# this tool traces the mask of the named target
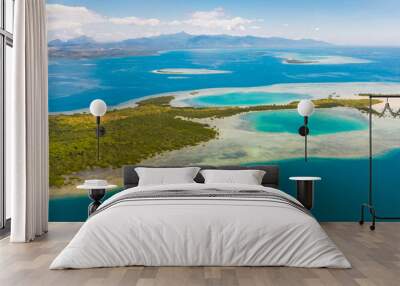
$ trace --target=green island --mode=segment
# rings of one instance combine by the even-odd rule
[[[97,168],[110,168],[117,169],[126,164],[136,164],[147,158],[169,151],[180,149],[184,147],[202,144],[212,139],[218,138],[218,131],[207,124],[197,122],[190,119],[217,118],[223,118],[246,112],[272,110],[295,109],[298,102],[294,102],[284,105],[266,105],[250,107],[206,107],[202,108],[186,107],[174,107],[169,104],[175,96],[164,96],[151,98],[138,102],[136,107],[128,107],[109,111],[102,119],[102,123],[106,130],[105,136],[101,138],[101,159],[97,162],[96,151],[95,121],[92,115],[85,113],[66,115],[61,114],[49,116],[50,164],[50,184],[52,192],[62,186],[75,184],[82,179],[76,173],[93,170]],[[369,99],[339,99],[327,98],[313,101],[317,108],[348,107],[359,109],[363,112],[368,112]],[[382,101],[374,100],[373,105]]]

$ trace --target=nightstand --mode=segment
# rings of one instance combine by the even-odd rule
[[[303,204],[307,209],[311,210],[313,206],[314,194],[314,182],[322,179],[319,177],[309,177],[303,176],[305,177],[290,177],[289,179],[297,182],[297,200]]]
[[[93,201],[89,204],[88,209],[88,216],[89,216],[94,212],[95,212],[100,205],[101,205],[101,201],[104,197],[106,192],[106,190],[115,188],[118,186],[114,185],[110,185],[104,180],[86,180],[84,184],[82,185],[77,186],[77,189],[84,189],[88,190],[88,194],[89,198]]]

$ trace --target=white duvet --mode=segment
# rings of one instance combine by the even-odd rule
[[[158,198],[146,200],[121,202],[111,206],[88,219],[68,245],[51,264],[50,269],[106,267],[135,265],[158,266],[279,266],[349,268],[350,264],[313,217],[289,205],[255,199],[211,198],[186,198],[181,200],[176,198]],[[261,186],[218,184],[185,184],[181,185],[149,186],[132,188],[121,192],[108,199],[101,207],[131,192],[174,190],[203,190],[207,188],[214,188],[230,190],[264,190],[283,195],[295,201],[292,197],[278,190]]]

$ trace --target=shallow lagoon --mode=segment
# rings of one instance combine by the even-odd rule
[[[261,92],[257,92],[245,93],[237,92],[235,93],[229,93],[213,95],[205,96],[200,96],[184,100],[183,102],[188,105],[197,107],[198,106],[206,107],[211,106],[216,106],[220,107],[227,106],[255,106],[259,105],[280,104],[285,104],[301,99],[306,99],[311,97],[306,95],[301,94],[289,93],[279,93]]]
[[[309,124],[310,134],[315,136],[334,133],[356,131],[364,130],[368,128],[368,124],[367,119],[357,114],[360,112],[350,110],[338,109],[332,109],[328,110],[318,109],[309,119]],[[249,125],[249,128],[258,132],[293,133],[297,133],[299,128],[302,124],[303,119],[299,115],[296,110],[283,110],[279,111],[272,111],[256,112],[245,114],[241,118],[247,121]]]

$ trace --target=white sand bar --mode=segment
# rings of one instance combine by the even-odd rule
[[[163,69],[153,70],[152,73],[160,74],[177,75],[197,75],[216,74],[222,74],[231,73],[231,71],[219,70],[203,69],[199,69],[179,68],[166,68],[168,69]]]
[[[278,84],[256,87],[234,88],[222,88],[204,89],[188,91],[170,93],[159,95],[162,96],[172,95],[176,98],[171,103],[172,106],[179,107],[189,106],[187,99],[204,96],[216,96],[228,93],[250,93],[255,92],[260,93],[265,92],[267,97],[269,93],[287,93],[303,95],[307,95],[314,99],[326,98],[331,97],[337,99],[360,99],[359,94],[371,93],[376,94],[400,94],[400,83],[390,82],[350,82],[346,83],[304,83],[282,84]],[[400,101],[393,100],[393,107],[400,107]]]
[[[356,64],[361,64],[370,63],[370,60],[352,57],[345,56],[331,55],[317,56],[319,55],[307,55],[296,53],[278,53],[274,56],[283,60],[282,63],[286,64],[309,65],[333,65]]]

